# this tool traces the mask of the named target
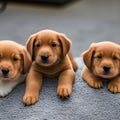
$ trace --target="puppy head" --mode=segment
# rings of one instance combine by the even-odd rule
[[[116,76],[120,73],[120,46],[114,43],[106,41],[102,42],[100,42],[98,43],[92,44],[88,50],[83,53],[83,60],[88,69],[92,71],[94,74],[94,75],[104,78],[108,78],[106,79],[112,78]]]
[[[27,50],[23,46],[11,41],[9,41],[3,40],[5,41],[0,41],[0,80],[14,80],[18,78],[21,74],[24,74],[28,72],[31,64],[31,62],[29,54],[28,55]]]
[[[31,55],[33,61],[34,59],[36,63],[42,66],[48,66],[46,67],[54,65],[61,61],[66,55],[70,49],[71,43],[69,39],[64,35],[60,33],[50,30],[44,30],[39,32],[35,34],[31,35],[27,42],[26,47],[27,45],[27,49]]]

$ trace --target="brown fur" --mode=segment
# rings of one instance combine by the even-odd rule
[[[27,51],[24,46],[23,46],[11,41],[3,40],[5,41],[0,41],[0,76],[2,75],[1,72],[2,69],[6,69],[10,70],[9,73],[10,71],[8,79],[9,81],[10,79],[13,80],[19,75],[17,74],[26,74],[29,70],[31,62],[31,61],[27,52]],[[7,79],[6,77],[5,79]]]
[[[103,41],[103,42],[96,43],[91,45],[89,49],[82,54],[83,56],[83,60],[86,66],[83,69],[81,75],[84,81],[85,80],[88,84],[88,85],[94,88],[101,88],[103,85],[102,78],[109,80],[108,88],[110,91],[115,93],[120,92],[120,46],[112,42],[107,41]]]
[[[54,77],[59,76],[58,81],[57,93],[59,96],[66,97],[70,95],[72,91],[72,85],[75,79],[75,74],[74,70],[78,69],[77,68],[77,64],[72,56],[73,55],[69,52],[71,44],[70,40],[64,35],[60,33],[50,30],[44,30],[30,36],[30,37],[27,42],[27,48],[33,60],[32,66],[28,75],[26,83],[26,87],[25,94],[23,98],[23,103],[27,104],[25,105],[30,105],[35,103],[38,99],[39,97],[39,93],[42,85],[43,79],[43,77]],[[42,60],[42,57],[43,56],[48,56],[48,60],[46,61]],[[43,59],[47,59],[45,58],[43,58]]]
[[[2,40],[4,41],[0,41],[0,96],[4,96],[8,94],[8,93],[12,91],[12,90],[16,85],[24,80],[27,73],[28,73],[31,63],[30,55],[28,53],[25,47],[21,45],[16,43],[17,42],[13,42],[8,40]]]

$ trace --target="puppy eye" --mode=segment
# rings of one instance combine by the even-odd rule
[[[13,61],[16,61],[14,62],[18,61],[18,58],[17,57],[13,57]]]
[[[39,48],[40,46],[40,44],[36,44],[36,46],[34,47]]]
[[[102,56],[100,55],[97,56],[98,59],[102,59]]]
[[[113,60],[117,60],[117,57],[115,56],[114,55]]]
[[[52,47],[56,47],[57,46],[56,43],[52,43],[51,45]]]

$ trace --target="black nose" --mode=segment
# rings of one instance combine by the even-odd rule
[[[2,69],[2,72],[4,76],[7,76],[9,72],[9,69]]]
[[[42,58],[41,59],[46,62],[47,60],[48,62],[48,55],[44,55],[40,57]]]
[[[105,66],[103,67],[105,74],[108,74],[110,70],[110,67]]]

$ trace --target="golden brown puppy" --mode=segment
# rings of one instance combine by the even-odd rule
[[[66,97],[70,95],[72,91],[72,86],[75,79],[75,74],[74,70],[78,69],[77,68],[77,64],[69,51],[70,49],[71,43],[69,39],[64,35],[60,33],[50,30],[44,30],[32,35],[31,35],[27,42],[27,49],[31,55],[33,62],[29,73],[27,79],[26,83],[26,87],[25,94],[23,98],[23,103],[27,105],[30,105],[35,103],[38,99],[40,90],[42,85],[43,79],[43,77],[54,77],[59,76],[57,91],[57,93],[59,96]]]
[[[120,92],[120,46],[112,42],[107,41],[103,41],[103,42],[96,43],[91,45],[89,49],[83,53],[83,60],[85,64],[86,65],[82,71],[81,75],[82,75],[83,80],[85,80],[88,84],[90,86],[94,88],[101,88],[103,86],[102,79],[103,78],[109,80],[108,88],[111,92],[115,93]]]
[[[14,42],[6,40],[2,40],[1,42],[0,40],[0,96],[5,96],[12,91],[13,88],[18,84],[22,82],[25,78],[26,74],[29,70],[31,64],[31,60],[30,56],[27,52],[26,48],[23,46]]]

